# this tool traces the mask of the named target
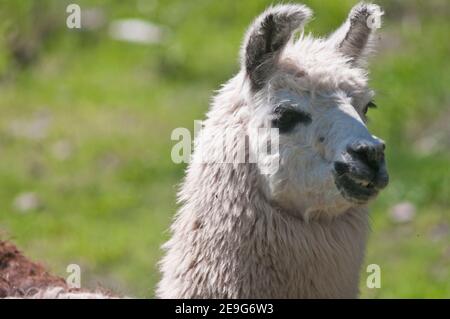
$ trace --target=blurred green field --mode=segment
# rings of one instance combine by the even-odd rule
[[[94,31],[69,30],[65,26],[65,2],[56,0],[36,1],[11,1],[0,2],[0,237],[13,240],[32,258],[43,261],[53,272],[65,276],[66,265],[76,263],[82,266],[82,284],[86,287],[102,286],[137,297],[152,297],[158,277],[157,262],[161,254],[160,246],[168,237],[167,229],[176,210],[175,193],[186,166],[172,163],[170,132],[177,127],[186,127],[193,131],[193,119],[202,119],[214,90],[238,71],[238,50],[245,29],[255,15],[274,1],[210,1],[206,0],[124,1],[76,1],[82,9],[95,8],[104,15],[106,25]],[[368,289],[365,284],[366,274],[363,269],[361,285],[362,298],[450,298],[450,44],[448,40],[450,5],[449,1],[378,1],[386,11],[378,56],[372,59],[371,82],[377,93],[376,102],[379,107],[369,114],[371,131],[387,141],[387,157],[391,178],[390,185],[372,206],[372,232],[365,263],[380,265],[382,273],[381,289]],[[109,22],[120,18],[141,18],[165,27],[166,38],[160,43],[147,45],[111,40],[106,27]],[[305,29],[317,35],[326,35],[342,22],[355,1],[303,1],[315,11],[315,18]],[[415,206],[416,212],[407,222],[396,222],[390,214],[393,206],[406,201]],[[24,210],[19,201],[29,192],[35,204]]]

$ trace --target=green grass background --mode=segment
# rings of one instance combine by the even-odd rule
[[[164,42],[151,46],[116,41],[110,38],[105,27],[95,31],[76,31],[65,28],[65,2],[56,0],[36,1],[0,1],[0,236],[14,241],[32,258],[42,261],[55,273],[64,276],[67,264],[76,263],[82,266],[82,284],[86,287],[102,286],[137,297],[152,297],[159,275],[156,264],[161,255],[160,245],[168,238],[167,229],[176,210],[175,193],[185,167],[172,163],[170,132],[177,127],[186,127],[193,131],[193,119],[202,119],[214,90],[238,71],[238,50],[245,29],[252,19],[273,1],[152,0],[146,1],[76,1],[83,10],[95,7],[102,10],[108,23],[116,19],[138,17],[167,27],[167,36]],[[387,158],[392,182],[372,206],[372,231],[365,263],[381,265],[381,289],[368,289],[365,284],[367,275],[363,269],[361,284],[362,298],[450,298],[450,138],[449,134],[450,108],[450,44],[448,40],[450,5],[449,1],[398,1],[379,1],[387,13],[381,33],[382,44],[371,64],[371,84],[377,92],[376,101],[379,108],[370,112],[370,130],[387,141]],[[331,1],[303,1],[315,11],[315,18],[305,29],[323,37],[340,25],[355,1]],[[394,223],[388,214],[392,206],[403,201],[411,202],[418,209],[413,220],[404,224]],[[39,118],[46,118],[49,124],[41,138],[24,137],[14,131],[14,125],[26,128]],[[41,202],[40,207],[25,213],[18,211],[13,204],[18,195],[25,192],[34,192]],[[73,151],[63,161],[54,156],[54,149],[58,143],[69,145]],[[22,63],[13,54],[20,50],[33,53],[30,63]]]

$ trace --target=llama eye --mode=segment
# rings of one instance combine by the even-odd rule
[[[375,101],[371,101],[365,106],[364,110],[364,114],[366,114],[367,113],[369,108],[375,108],[378,106],[373,102]]]
[[[279,129],[280,133],[286,133],[290,131],[299,123],[309,124],[311,121],[311,117],[308,113],[296,110],[290,109],[284,109],[277,108],[274,113],[276,117],[272,121],[272,126]]]

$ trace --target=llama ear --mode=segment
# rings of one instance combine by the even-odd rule
[[[250,80],[252,89],[257,90],[262,88],[268,76],[273,69],[281,52],[291,38],[293,33],[303,25],[309,19],[312,14],[311,10],[307,7],[302,5],[278,5],[268,9],[255,20],[248,30],[243,44],[241,57],[242,65],[245,69]]]
[[[375,32],[381,25],[381,17],[384,13],[379,6],[374,4],[360,3],[352,8],[346,21],[342,26],[329,37],[328,41],[332,43],[335,47],[351,60],[355,64],[365,60],[366,55],[373,49],[375,37],[374,38]]]

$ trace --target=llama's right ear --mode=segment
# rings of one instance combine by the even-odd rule
[[[247,32],[242,49],[242,66],[245,70],[250,80],[252,90],[258,90],[262,88],[268,76],[272,70],[285,46],[291,38],[294,31],[302,27],[312,14],[311,10],[307,7],[303,5],[278,5],[268,9],[255,20]]]

